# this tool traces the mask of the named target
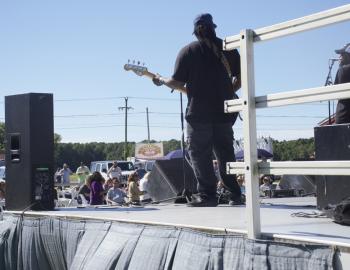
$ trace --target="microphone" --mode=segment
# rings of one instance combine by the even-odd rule
[[[339,61],[341,59],[337,58],[331,58],[328,60],[333,61]]]

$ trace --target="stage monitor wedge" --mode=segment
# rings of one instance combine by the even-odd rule
[[[197,193],[197,181],[194,174],[193,170],[191,166],[186,159],[184,163],[182,158],[176,158],[169,160],[157,160],[154,164],[151,172],[149,178],[149,194],[154,201],[160,201],[164,200],[173,199],[177,196],[182,194],[185,189],[191,193]],[[184,180],[183,165],[185,169],[185,178]]]
[[[6,179],[6,210],[52,210],[54,206],[54,136],[53,113],[53,95],[44,93],[30,93],[10,96],[5,96],[5,141]]]
[[[335,125],[319,127],[314,127],[315,143],[315,159],[321,161],[330,160],[350,160],[350,124],[341,124],[339,125]],[[316,176],[317,196],[317,209],[323,209],[329,205],[335,205],[344,199],[350,196],[350,176]]]

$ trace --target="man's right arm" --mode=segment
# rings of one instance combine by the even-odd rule
[[[158,86],[165,85],[170,88],[173,89],[177,90],[185,94],[187,94],[187,90],[185,86],[185,83],[175,80],[171,78],[161,77],[161,76],[157,74],[153,79],[153,83]]]
[[[189,60],[190,62],[189,55],[189,50],[187,46],[183,48],[182,48],[177,57],[176,61],[173,75],[171,78],[161,77],[161,76],[157,74],[153,79],[154,84],[158,86],[165,85],[171,89],[175,89],[183,93],[187,94],[187,90],[185,86],[188,76]]]

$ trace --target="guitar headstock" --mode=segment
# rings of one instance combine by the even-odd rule
[[[124,65],[124,69],[127,71],[132,71],[139,76],[141,76],[145,75],[146,72],[148,72],[147,67],[143,66],[140,65],[140,62],[137,63],[137,66],[134,61],[133,64],[132,64],[128,62],[128,63]]]

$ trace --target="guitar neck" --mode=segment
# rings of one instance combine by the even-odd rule
[[[156,76],[155,74],[148,71],[145,71],[143,75],[152,79]]]
[[[147,68],[133,65],[131,64],[125,64],[124,67],[124,69],[128,71],[131,70],[136,74],[139,76],[145,76],[151,79],[152,79],[158,75],[148,71]],[[172,87],[172,85],[166,84],[165,85],[170,88],[178,90],[186,94],[187,92],[187,90],[185,86],[178,86]]]

